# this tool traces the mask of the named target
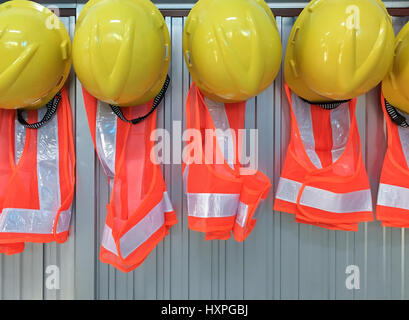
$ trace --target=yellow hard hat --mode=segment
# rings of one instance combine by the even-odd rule
[[[389,70],[393,59],[393,51],[394,33],[391,20],[382,1],[378,0],[313,0],[306,7],[297,19],[292,29],[289,39],[285,57],[284,70],[285,81],[296,94],[307,100],[315,102],[324,102],[334,100],[347,100],[358,96],[370,90],[382,81]]]
[[[159,10],[148,0],[91,0],[85,5],[80,14],[77,23],[73,43],[73,60],[76,73],[81,83],[87,91],[101,101],[120,106],[140,105],[153,99],[160,91],[165,82],[170,62],[170,37],[165,21]]]
[[[385,98],[390,104],[406,113],[409,113],[409,23],[407,23],[399,33],[395,41],[395,54],[393,66],[389,74],[385,78],[382,83],[382,90]]]
[[[25,108],[33,109],[41,107],[47,103],[54,97],[64,84],[69,74],[71,66],[71,42],[67,31],[61,21],[48,9],[34,2],[23,0],[16,0],[6,2],[0,5],[0,108],[10,109]]]
[[[265,90],[274,80],[280,68],[282,52],[281,42],[274,16],[264,0],[200,0],[190,12],[185,25],[183,39],[183,49],[186,62],[194,81],[203,94],[216,101],[223,102],[235,102],[247,100]]]

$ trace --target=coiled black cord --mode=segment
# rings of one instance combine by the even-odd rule
[[[54,98],[46,104],[47,111],[46,112],[43,117],[39,122],[33,123],[31,124],[26,121],[23,116],[23,111],[25,110],[19,109],[17,111],[17,118],[20,124],[24,126],[25,128],[34,129],[38,129],[40,128],[50,121],[55,114],[57,110],[59,103],[61,100],[61,94],[59,91]]]
[[[153,102],[151,110],[145,115],[134,119],[129,120],[124,116],[120,106],[110,105],[112,111],[122,120],[129,123],[135,124],[139,123],[144,120],[155,111],[155,110],[159,105],[163,99],[168,88],[170,81],[170,77],[167,75],[165,82],[160,92],[159,93],[155,98]]]

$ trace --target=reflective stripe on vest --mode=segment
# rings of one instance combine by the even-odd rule
[[[295,214],[297,221],[337,230],[356,230],[358,221],[372,221],[372,199],[367,175],[362,159],[362,153],[360,147],[360,139],[355,116],[355,107],[356,99],[342,104],[334,110],[325,110],[320,107],[309,104],[293,93],[286,87],[287,96],[290,103],[292,124],[291,129],[291,139],[283,169],[276,193],[274,209],[278,211],[286,212]]]
[[[406,161],[407,166],[409,167],[409,132],[408,128],[398,127],[400,141],[402,149],[404,156],[404,158]],[[405,115],[405,116],[408,120],[409,122],[409,115]]]
[[[205,97],[204,96],[204,100],[211,117],[215,129],[215,133],[219,147],[222,148],[221,151],[224,159],[229,166],[234,170],[234,163],[237,158],[236,154],[237,150],[235,150],[234,141],[230,128],[229,121],[227,116],[225,107],[223,103],[213,101]]]
[[[240,201],[238,206],[237,213],[236,217],[235,222],[243,228],[244,228],[248,218],[248,212],[249,206],[244,203]],[[256,211],[253,216],[253,219],[256,219],[259,212],[260,211]]]
[[[382,206],[391,207],[399,209],[409,210],[409,189],[407,188],[396,186],[381,183],[379,187],[378,200],[377,205]]]
[[[397,228],[409,227],[409,129],[398,126],[393,122],[387,112],[383,95],[381,95],[381,103],[387,125],[388,139],[388,148],[384,160],[378,193],[376,218],[382,221],[382,226],[399,227]],[[401,115],[409,121],[409,115],[400,111]]]
[[[135,125],[120,120],[113,112],[108,104],[98,101],[83,89],[85,104],[91,133],[100,162],[105,174],[110,181],[111,197],[110,202],[107,206],[108,211],[104,230],[101,241],[101,261],[108,263],[122,271],[127,272],[132,271],[142,263],[160,240],[168,233],[168,229],[178,221],[174,212],[158,165],[151,162],[150,150],[154,143],[150,140],[151,133],[156,127],[156,111],[142,122]],[[129,118],[135,118],[138,112],[146,113],[150,108],[152,102],[141,106],[122,108],[124,115]]]
[[[240,194],[208,193],[193,193],[187,192],[187,180],[189,169],[189,165],[186,165],[185,169],[183,173],[183,178],[187,199],[187,203],[188,215],[193,217],[202,218],[208,218],[229,217],[236,216],[237,211],[238,207]]]
[[[244,227],[248,216],[248,205],[240,201],[239,202],[240,194],[204,193],[186,193],[187,197],[188,216],[200,218],[208,218],[229,217],[236,216],[235,221],[242,227]],[[188,165],[185,170],[188,172]],[[184,177],[188,174],[186,173]]]
[[[165,191],[162,200],[140,221],[119,239],[122,258],[127,258],[128,256],[145,242],[165,223],[164,218],[164,212],[173,212],[173,208],[168,195]],[[118,251],[112,233],[112,229],[105,224],[101,245],[106,249],[118,256]]]
[[[98,101],[96,120],[96,128],[95,143],[99,160],[106,176],[110,179],[114,179],[115,173],[116,138],[116,134],[117,128],[117,118],[110,108],[105,104],[100,101]]]
[[[301,205],[333,213],[348,213],[368,211],[372,211],[371,190],[363,190],[345,193],[336,193],[323,189],[307,186],[302,194],[300,201]],[[302,183],[283,178],[281,178],[278,186],[276,198],[282,200],[296,204],[298,195],[302,186]]]
[[[189,216],[201,218],[208,218],[227,217],[236,216],[239,200],[239,194],[227,194],[205,193],[187,193],[188,201],[188,208]]]
[[[2,211],[0,215],[0,243],[24,241],[47,242],[51,241],[64,242],[68,235],[71,216],[71,206],[74,189],[74,175],[75,157],[72,132],[71,113],[67,94],[64,88],[61,93],[61,99],[56,113],[47,124],[37,129],[27,129],[19,123],[15,116],[15,111],[7,111],[13,113],[10,126],[14,128],[13,136],[15,167],[10,169],[11,174],[8,185],[2,185],[7,190],[4,198]],[[28,113],[29,122],[34,122],[43,117],[46,111],[45,107]],[[63,160],[59,157],[64,154]]]
[[[213,130],[213,150],[212,159],[207,158],[206,149],[202,151],[202,162],[185,164],[183,175],[188,211],[190,229],[197,231],[204,232],[207,240],[214,239],[229,239],[231,231],[237,241],[243,241],[252,230],[256,222],[255,212],[260,201],[267,196],[270,185],[269,179],[260,172],[256,172],[253,176],[242,177],[240,173],[239,155],[241,150],[240,142],[235,141],[238,137],[238,129],[243,128],[244,124],[245,102],[227,105],[213,101],[203,96],[193,83],[187,100],[187,123],[188,129],[205,130]],[[219,154],[224,163],[212,163],[219,159]],[[208,144],[207,137],[202,136],[202,140]],[[231,129],[235,132],[234,138]]]
[[[318,108],[306,103],[296,95],[292,93],[292,104],[293,110],[304,148],[310,160],[318,169],[322,169],[323,167],[321,160],[317,152],[316,141],[312,118],[312,108],[317,109]],[[349,103],[343,103],[338,107],[330,111],[324,110],[322,111],[329,113],[329,119],[331,127],[332,145],[330,152],[332,163],[336,162],[340,158],[344,151],[348,141],[348,136],[350,129],[350,112]],[[318,110],[319,113],[322,110]]]

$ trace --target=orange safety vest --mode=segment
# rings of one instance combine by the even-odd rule
[[[409,128],[399,126],[393,122],[387,111],[384,97],[382,93],[381,98],[381,104],[385,115],[388,135],[388,147],[383,166],[378,193],[376,216],[377,219],[382,221],[382,226],[401,227],[409,227]],[[401,113],[402,116],[409,120],[409,115]]]
[[[99,101],[83,89],[84,101],[93,142],[105,174],[108,178],[112,189],[110,202],[107,206],[107,215],[101,244],[100,257],[101,261],[112,265],[122,271],[127,272],[131,271],[139,266],[156,246],[168,233],[168,229],[178,222],[170,201],[159,165],[151,161],[150,156],[154,143],[150,138],[152,131],[156,129],[156,111],[143,121],[137,124],[133,124],[123,121],[116,116],[107,103]],[[152,107],[152,102],[139,106],[122,108],[125,117],[137,117],[148,112]]]
[[[17,119],[15,110],[0,110],[0,136],[1,144],[4,151],[0,157],[0,203],[1,207],[0,222],[0,251],[10,255],[24,251],[24,242],[48,242],[55,241],[59,243],[65,242],[68,236],[71,214],[71,207],[74,193],[75,173],[75,153],[73,141],[71,111],[67,91],[63,88],[60,94],[60,99],[54,116],[44,125],[36,129],[25,128]],[[46,107],[41,109],[27,112],[27,123],[34,123],[43,117],[46,113]]]
[[[297,222],[306,223],[330,229],[354,231],[358,230],[358,222],[373,220],[371,192],[367,175],[362,158],[361,144],[355,115],[356,99],[343,103],[333,110],[325,110],[318,106],[306,102],[296,95],[286,86],[286,91],[291,110],[291,138],[276,195],[274,210],[295,214]]]
[[[266,198],[271,185],[267,176],[257,170],[250,175],[244,174],[238,159],[241,152],[241,139],[237,131],[244,127],[245,110],[246,102],[228,104],[218,103],[204,97],[195,84],[192,84],[187,100],[186,114],[187,122],[187,129],[194,129],[199,133],[200,147],[192,150],[197,151],[201,154],[196,160],[192,161],[197,155],[190,154],[191,160],[185,159],[183,167],[184,186],[187,197],[188,217],[189,228],[193,230],[206,233],[206,240],[219,239],[225,240],[230,238],[231,231],[237,241],[244,241],[256,224],[256,210],[261,200]],[[211,139],[206,139],[208,129],[212,132]],[[211,147],[212,155],[208,154],[209,141]],[[195,140],[190,142],[197,143],[197,135]],[[239,137],[236,141],[233,136]]]

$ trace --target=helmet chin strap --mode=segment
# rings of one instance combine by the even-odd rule
[[[170,77],[167,75],[165,82],[161,90],[157,96],[155,98],[151,109],[146,115],[133,119],[130,120],[125,117],[120,107],[119,106],[111,105],[110,106],[113,112],[115,113],[117,117],[126,122],[130,123],[135,124],[139,123],[144,120],[151,114],[152,114],[159,105],[163,99],[169,85],[170,81]]]
[[[409,125],[405,117],[401,114],[400,114],[398,110],[393,106],[385,99],[385,105],[387,113],[394,123],[404,128],[408,128],[409,126]]]
[[[338,107],[342,104],[351,101],[349,100],[342,100],[330,102],[312,102],[300,97],[302,100],[312,105],[316,105],[326,110],[332,110],[337,108]]]
[[[54,98],[46,104],[47,111],[46,112],[43,117],[39,122],[33,123],[31,124],[26,121],[23,116],[23,109],[18,109],[17,112],[17,116],[18,122],[26,128],[33,129],[38,129],[40,128],[50,121],[55,114],[57,110],[59,103],[61,100],[61,94],[59,91]]]

